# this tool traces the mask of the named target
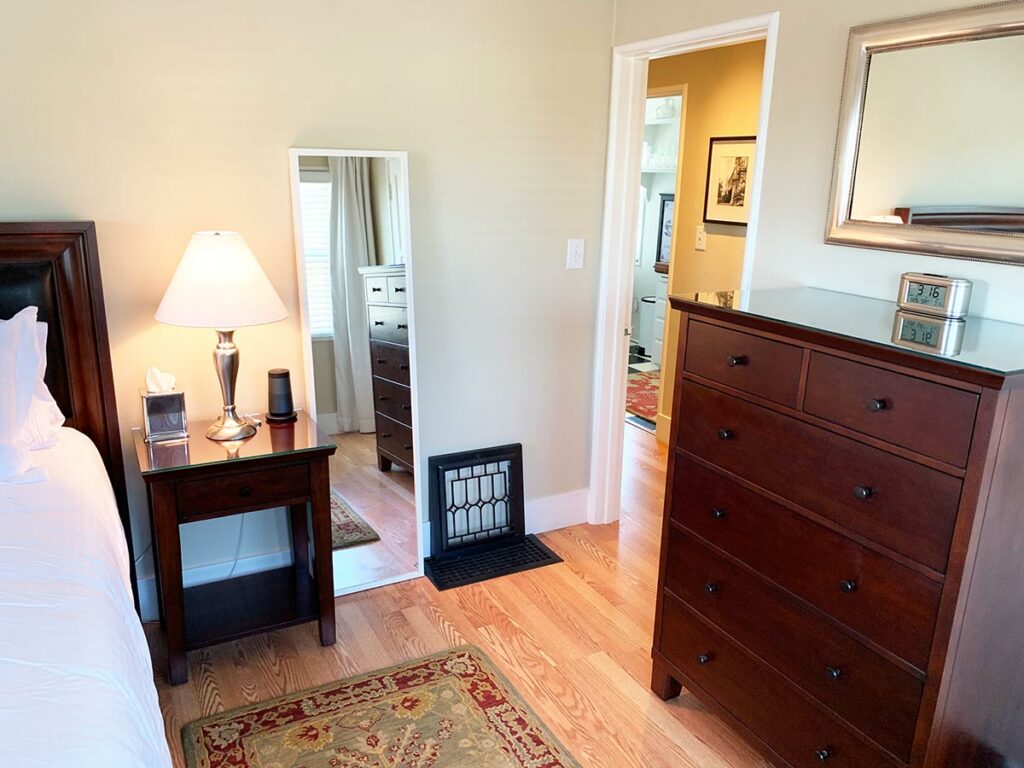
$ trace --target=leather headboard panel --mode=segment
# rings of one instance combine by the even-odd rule
[[[61,410],[70,421],[74,422],[74,405],[71,395],[68,371],[66,361],[64,336],[53,260],[36,261],[0,262],[0,319],[8,320],[24,307],[33,306],[39,307],[38,320],[48,323],[46,383]]]

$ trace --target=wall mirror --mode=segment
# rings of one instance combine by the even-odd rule
[[[826,241],[833,243],[1024,265],[1024,145],[1020,133],[1024,120],[1024,2],[1010,2],[853,28],[849,41]]]
[[[304,349],[307,408],[323,432],[339,446],[330,467],[336,594],[341,594],[422,574],[422,536],[416,508],[415,465],[417,426],[414,317],[410,238],[408,160],[405,152],[292,148],[290,155],[294,225]]]

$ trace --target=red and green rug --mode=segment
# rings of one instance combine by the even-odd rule
[[[626,406],[627,412],[651,422],[656,422],[658,406],[658,398],[660,382],[660,370],[632,373],[627,376]]]
[[[380,536],[351,506],[337,491],[331,490],[331,523],[332,549],[336,550],[380,540]]]
[[[267,768],[271,766],[313,768],[579,768],[578,764],[486,656],[476,648],[464,646],[400,665],[289,695],[271,701],[212,716],[186,725],[182,731],[187,768]]]

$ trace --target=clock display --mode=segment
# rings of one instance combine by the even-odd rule
[[[948,288],[942,285],[935,285],[916,282],[910,282],[908,288],[905,300],[905,304],[910,304],[938,308],[945,307]]]
[[[901,327],[899,339],[937,348],[939,346],[940,334],[938,325],[927,321],[904,319]]]

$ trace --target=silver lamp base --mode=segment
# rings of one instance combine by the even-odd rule
[[[239,352],[233,341],[234,330],[217,330],[218,342],[213,355],[224,403],[222,416],[210,426],[206,433],[206,438],[217,441],[227,441],[245,439],[256,434],[257,428],[253,421],[247,418],[238,416],[234,402],[234,392],[237,375]]]

